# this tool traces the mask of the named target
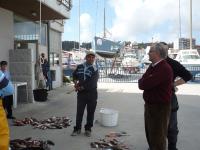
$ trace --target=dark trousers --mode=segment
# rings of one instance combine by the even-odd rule
[[[85,126],[85,130],[87,130],[91,131],[92,126],[93,128],[94,114],[96,109],[97,101],[97,92],[93,92],[95,93],[78,93],[77,98],[77,105],[76,122],[76,126],[73,128],[76,130],[81,129],[82,125],[82,121],[85,108],[86,106],[87,108],[87,117]]]
[[[168,150],[178,150],[176,147],[178,132],[179,132],[178,129],[177,115],[177,111],[172,111],[170,117],[170,119],[168,129],[168,137],[167,135],[168,141]]]
[[[7,117],[12,117],[13,115],[12,111],[13,99],[13,95],[8,95],[10,96],[5,96],[3,99],[3,106],[7,114]]]
[[[145,111],[144,115],[145,121],[145,129],[147,141],[149,145],[150,150],[166,150],[166,142],[168,126],[170,113],[170,104],[145,104]]]

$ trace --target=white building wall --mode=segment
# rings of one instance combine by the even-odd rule
[[[174,41],[174,47],[172,48],[176,49],[179,49],[179,39],[178,39]]]
[[[51,21],[50,26],[50,28],[60,32],[64,32],[64,22],[61,20],[54,20],[56,21]]]
[[[0,6],[0,61],[3,60],[5,60],[9,62],[9,50],[14,49],[14,17],[13,12],[10,11],[2,8]],[[55,36],[53,33],[53,38],[56,38],[56,43],[54,39],[53,41],[54,41],[53,45],[51,44],[52,49],[53,47],[53,52],[55,52],[59,54],[61,59],[61,35],[64,30],[64,27],[61,20],[54,20],[56,21],[51,21],[50,28],[55,31],[57,31],[57,33]],[[59,65],[51,66],[51,70],[55,70],[56,72],[56,81],[53,82],[53,88],[58,87],[62,85],[62,73],[61,60],[60,58],[60,63]],[[61,9],[62,11],[62,13],[63,11],[66,17],[67,15],[68,17],[69,13],[65,7],[57,4],[57,0],[43,0],[44,3],[49,3],[46,5],[53,6],[51,7],[60,11]],[[44,52],[46,55],[47,57],[47,48],[42,46],[39,46],[39,53],[40,53]]]
[[[47,47],[43,45],[39,45],[39,55],[40,57],[43,52],[45,54],[45,58],[49,57],[48,56],[48,54]],[[38,60],[40,58],[39,56]]]
[[[55,81],[52,82],[53,86],[53,88],[56,88],[62,86],[62,68],[60,66],[56,65],[57,66],[51,66],[51,70],[54,70],[56,73],[55,77]]]
[[[49,7],[60,13],[64,16],[68,18],[69,18],[70,14],[70,13],[64,5],[60,4],[60,2],[56,0],[42,0],[40,1],[44,3]],[[39,1],[41,0],[39,0],[37,0]]]
[[[14,38],[13,20],[13,13],[10,11],[4,9],[0,7],[0,61],[4,60],[8,61],[9,59],[9,50],[14,48],[14,41],[13,36]]]
[[[62,44],[61,41],[62,43],[61,38],[61,33],[58,31],[51,29],[50,32],[50,53],[55,53],[59,54],[59,63],[60,61],[59,65],[55,64],[50,66],[52,71],[53,71],[57,72],[55,74],[55,81],[53,81],[53,88],[59,87],[62,86],[62,68],[61,57],[62,53],[61,55]]]

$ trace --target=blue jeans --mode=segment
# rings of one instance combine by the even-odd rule
[[[176,147],[178,132],[179,132],[178,129],[177,115],[177,111],[172,111],[170,117],[170,119],[168,129],[168,137],[167,135],[168,141],[168,150],[178,150]]]

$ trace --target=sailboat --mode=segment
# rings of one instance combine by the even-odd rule
[[[106,37],[106,33],[105,20],[105,0],[104,3],[104,33],[103,37],[101,37],[95,36],[94,39],[94,49],[97,54],[104,58],[115,58],[120,55],[120,49],[122,48],[122,44],[120,42],[116,42],[111,40]]]
[[[108,39],[95,36],[94,39],[95,43],[94,41],[95,48],[94,48],[96,53],[102,57],[105,58],[113,58],[119,56],[121,47],[121,44],[119,42],[115,42]]]

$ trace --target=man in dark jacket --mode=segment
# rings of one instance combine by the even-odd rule
[[[171,112],[169,124],[168,131],[168,150],[178,150],[176,146],[178,133],[178,127],[177,116],[177,112],[179,107],[176,94],[175,95],[175,90],[176,86],[182,85],[183,84],[192,79],[192,76],[190,72],[181,64],[177,61],[169,57],[166,58],[167,63],[171,66],[173,72],[173,76],[174,86],[172,90],[171,105]],[[167,53],[168,51],[168,45],[164,42],[160,42],[163,46],[165,49]]]
[[[95,109],[96,109],[97,101],[97,84],[98,78],[99,76],[97,67],[94,65],[95,57],[95,53],[91,51],[88,51],[86,55],[86,62],[77,66],[76,70],[73,73],[73,80],[75,89],[77,92],[77,106],[76,121],[76,125],[72,134],[71,135],[71,136],[75,136],[81,133],[82,120],[84,112],[86,106],[87,104],[87,118],[85,126],[85,135],[87,136],[91,136],[91,129],[93,125]]]
[[[172,89],[172,83],[173,77],[172,70],[168,63],[167,63],[165,59],[167,55],[166,51],[164,49],[161,44],[157,43],[153,45],[152,45],[149,52],[149,59],[152,63],[139,81],[138,82],[140,90],[144,90],[143,95],[143,96],[145,103],[145,111],[144,115],[145,119],[145,129],[147,141],[149,146],[150,150],[165,150],[166,148],[166,142],[168,126],[169,119],[170,113],[170,104]]]

